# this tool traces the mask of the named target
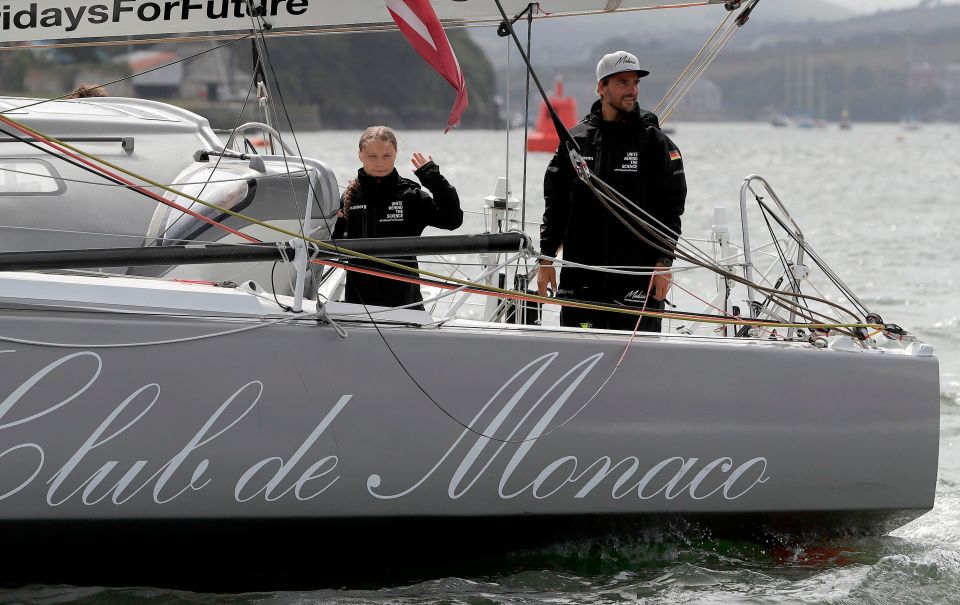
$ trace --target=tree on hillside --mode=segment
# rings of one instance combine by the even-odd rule
[[[270,55],[283,96],[290,102],[318,104],[320,108],[322,127],[362,127],[375,121],[400,127],[441,127],[444,123],[456,93],[444,79],[419,57],[398,31],[359,34],[314,36],[270,41]],[[490,127],[497,117],[493,101],[494,76],[490,63],[464,32],[450,32],[450,39],[467,80],[470,105],[462,120],[465,127]]]

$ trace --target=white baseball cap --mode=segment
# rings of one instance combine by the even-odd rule
[[[622,72],[629,71],[635,71],[641,78],[647,76],[651,72],[639,68],[639,62],[636,56],[625,51],[618,51],[605,55],[600,61],[597,66],[596,73],[598,82],[611,75]]]

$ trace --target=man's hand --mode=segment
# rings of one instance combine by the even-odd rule
[[[547,292],[548,286],[552,288],[553,292],[557,292],[557,283],[556,270],[552,263],[547,263],[541,262],[538,267],[537,282],[539,296],[547,296]]]
[[[419,152],[415,152],[412,157],[411,161],[416,170],[420,168],[429,162],[433,160],[432,156],[425,156]]]
[[[664,270],[656,270],[651,278],[653,283],[653,297],[657,300],[664,300],[667,296],[672,284],[672,274],[669,267],[667,267],[661,263],[657,263],[656,266],[659,269],[666,269]]]

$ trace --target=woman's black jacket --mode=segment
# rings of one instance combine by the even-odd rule
[[[420,236],[427,226],[451,230],[458,229],[464,220],[457,191],[440,173],[438,166],[432,160],[414,172],[416,176],[433,195],[428,194],[414,181],[400,177],[396,170],[384,177],[372,177],[359,168],[357,179],[347,190],[341,198],[342,217],[338,219],[333,234],[334,240],[379,237]],[[347,302],[379,306],[395,307],[423,301],[419,285],[411,283],[349,271],[346,280],[345,298]],[[409,278],[417,278],[416,274],[391,268],[372,261],[356,260],[350,264],[382,272],[393,273]],[[398,259],[390,259],[415,268],[419,267],[414,257],[405,257]]]

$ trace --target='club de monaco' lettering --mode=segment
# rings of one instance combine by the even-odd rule
[[[329,438],[345,409],[363,405],[350,393],[309,402],[308,413],[281,434],[250,448],[247,440],[258,435],[267,387],[262,379],[251,378],[238,385],[220,385],[213,391],[222,403],[212,405],[170,401],[160,381],[134,381],[120,391],[109,384],[107,362],[95,351],[78,351],[45,362],[0,390],[0,507],[13,500],[71,510],[122,506],[133,501],[153,508],[197,498],[210,504],[212,496],[190,496],[213,491],[219,506],[307,502],[325,497],[347,497],[381,506],[417,492],[458,502],[475,496],[502,501],[558,499],[574,503],[588,497],[617,501],[626,499],[670,501],[737,500],[769,480],[767,458],[758,456],[737,463],[732,456],[655,456],[584,456],[569,439],[548,453],[537,443],[561,434],[593,401],[582,386],[605,355],[598,353],[580,360],[554,378],[546,378],[559,363],[556,351],[539,357],[523,366],[499,386],[449,446],[442,435],[420,434],[428,448],[409,458],[383,457],[403,443],[390,426],[378,431],[375,419],[351,424],[351,430]],[[59,419],[66,410],[81,411],[87,422],[80,426]],[[15,358],[17,350],[0,351],[0,367]],[[109,402],[92,398],[93,392],[109,394]],[[304,403],[271,408],[272,414]],[[176,438],[163,434],[174,426]],[[432,440],[441,445],[430,453]],[[385,464],[389,470],[370,473]]]

